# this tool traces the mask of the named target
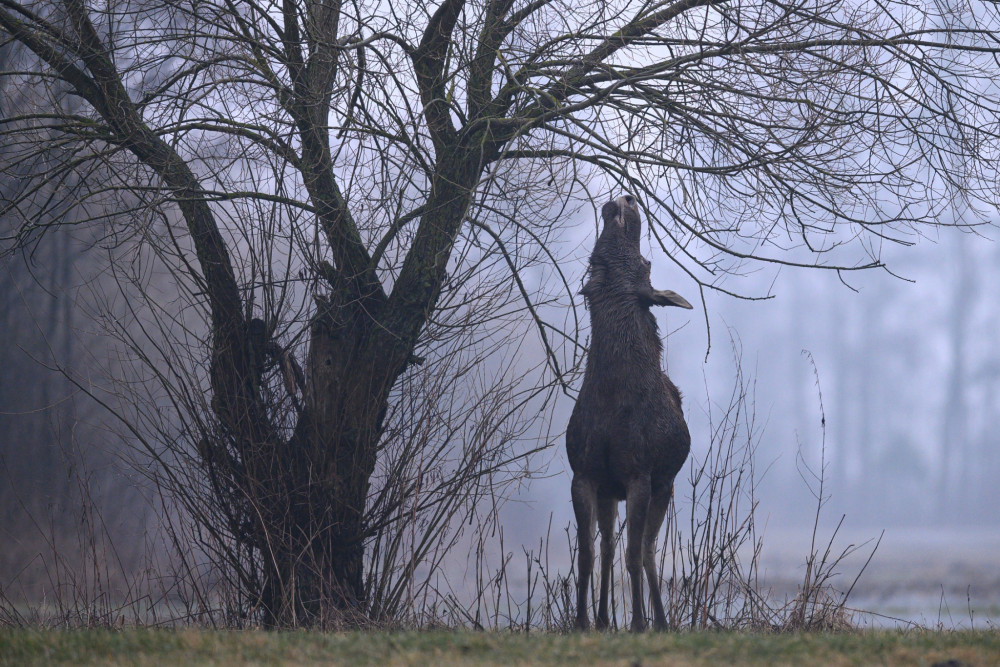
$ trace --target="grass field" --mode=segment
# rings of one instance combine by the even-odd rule
[[[730,665],[832,665],[983,666],[1000,665],[1000,631],[976,632],[883,631],[830,634],[815,633],[778,635],[718,633],[584,635],[475,633],[464,631],[349,633],[294,632],[286,633],[132,629],[123,631],[91,630],[61,631],[29,630],[0,630],[0,665],[114,664],[143,665],[306,665],[313,664],[394,666],[399,665],[431,665],[435,667],[454,665]]]

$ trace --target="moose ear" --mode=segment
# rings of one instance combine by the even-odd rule
[[[688,301],[678,294],[670,290],[651,290],[647,289],[640,293],[640,299],[648,305],[663,306],[674,306],[689,309],[694,308]]]
[[[678,294],[670,290],[656,290],[654,293],[657,301],[657,305],[670,306],[675,306],[687,309],[693,309],[693,307],[688,301]]]
[[[607,226],[613,223],[620,227],[624,226],[624,219],[621,213],[620,207],[616,201],[610,201],[602,207],[602,217],[606,226]]]

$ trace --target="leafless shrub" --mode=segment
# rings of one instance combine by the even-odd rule
[[[719,412],[708,407],[711,440],[707,449],[693,448],[689,469],[690,494],[675,500],[667,517],[666,544],[660,551],[659,569],[666,613],[671,630],[744,630],[774,632],[802,630],[848,630],[855,627],[853,615],[859,612],[848,607],[848,599],[867,562],[843,593],[835,587],[844,559],[866,545],[851,545],[837,552],[833,547],[838,533],[835,529],[824,546],[819,540],[819,514],[826,500],[822,488],[825,467],[817,471],[817,506],[803,584],[793,600],[778,599],[761,574],[760,566],[766,538],[755,522],[760,503],[755,493],[761,481],[754,456],[764,427],[757,422],[754,379],[744,374],[738,348],[734,343],[736,376],[727,402]],[[477,592],[472,603],[463,607],[456,598],[452,598],[452,621],[478,628],[530,631],[533,627],[550,631],[569,631],[574,625],[576,573],[572,567],[565,575],[554,569],[549,559],[551,527],[537,549],[524,552],[524,580],[501,536],[494,548],[502,557],[500,565],[479,558],[489,548],[481,542],[477,547]],[[624,557],[620,526],[611,597],[611,629],[628,628],[631,603],[623,564]],[[575,560],[575,541],[569,527],[565,530],[572,564]],[[516,579],[517,601],[510,599],[511,579]]]
[[[554,545],[551,521],[537,548],[514,550],[506,544],[500,511],[511,484],[522,479],[509,466],[524,464],[532,450],[513,446],[521,432],[511,430],[514,424],[526,429],[534,420],[520,413],[533,394],[520,395],[508,384],[502,393],[492,386],[468,404],[455,403],[456,379],[475,372],[448,365],[470,360],[458,353],[443,366],[451,372],[415,374],[399,414],[389,418],[397,426],[386,446],[397,448],[392,460],[406,463],[381,474],[374,501],[392,509],[382,515],[389,530],[374,531],[370,548],[373,560],[367,581],[372,601],[369,626],[462,627],[514,631],[570,631],[575,618],[575,572],[561,573],[549,555]],[[844,559],[861,547],[833,550],[837,529],[824,545],[819,541],[819,515],[824,503],[824,462],[814,476],[817,507],[803,584],[792,601],[776,600],[759,575],[764,539],[755,521],[758,508],[755,451],[762,429],[756,420],[754,381],[745,375],[737,352],[735,381],[724,409],[708,413],[712,437],[707,450],[695,449],[689,470],[690,492],[668,514],[666,545],[661,549],[659,567],[667,616],[671,629],[731,629],[760,631],[849,630],[855,626],[847,600],[864,566],[844,593],[836,591],[834,578]],[[87,555],[86,569],[65,560],[52,537],[53,565],[48,570],[57,598],[29,608],[13,600],[9,586],[0,590],[0,624],[15,625],[109,626],[160,623],[239,627],[254,624],[252,603],[235,577],[253,575],[254,562],[240,558],[221,526],[216,533],[206,531],[216,519],[204,516],[194,523],[184,515],[200,498],[174,494],[194,488],[201,470],[174,466],[169,470],[192,476],[161,496],[161,516],[173,555],[154,564],[122,590],[109,587],[114,551],[103,532],[81,473],[81,542]],[[619,538],[611,603],[613,629],[628,627],[629,599]],[[457,575],[448,557],[461,542],[468,545],[472,590],[448,582]],[[454,447],[454,442],[494,442],[489,437],[505,437],[504,443],[481,449]],[[572,562],[575,542],[568,526],[564,532]],[[484,430],[506,429],[502,435],[484,436]]]
[[[854,627],[852,610],[847,607],[848,597],[874,555],[881,541],[881,534],[875,543],[868,558],[847,590],[839,593],[834,587],[832,581],[845,559],[867,546],[868,542],[857,545],[851,544],[837,552],[833,545],[844,519],[843,515],[824,546],[817,541],[821,512],[828,499],[825,493],[826,467],[826,420],[818,369],[812,356],[806,349],[802,353],[808,360],[815,376],[820,420],[821,437],[819,471],[812,470],[799,451],[798,461],[802,476],[816,500],[816,506],[810,544],[803,582],[796,597],[781,609],[783,616],[781,627],[785,630],[816,630],[829,631],[850,629]]]
[[[176,622],[176,615],[168,606],[175,580],[163,574],[168,571],[170,560],[156,534],[136,534],[126,543],[117,542],[115,536],[121,537],[121,530],[113,532],[105,521],[101,503],[95,495],[96,476],[80,451],[64,452],[69,461],[73,491],[70,496],[74,529],[69,529],[51,511],[40,515],[22,505],[22,510],[32,523],[22,538],[39,549],[21,571],[6,574],[0,584],[0,626],[36,626],[69,628],[120,627],[124,625],[155,625],[161,622]],[[138,493],[130,493],[127,498],[134,501]]]

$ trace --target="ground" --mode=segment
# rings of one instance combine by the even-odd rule
[[[931,632],[927,631],[863,631],[833,634],[817,633],[790,634],[698,633],[628,635],[479,633],[463,631],[339,633],[293,632],[286,633],[151,629],[50,631],[0,629],[0,665],[120,664],[139,665],[374,665],[381,667],[404,665],[591,665],[642,666],[665,665],[829,665],[986,666],[1000,664],[1000,631]]]

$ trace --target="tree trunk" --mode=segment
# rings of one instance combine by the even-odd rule
[[[245,484],[258,492],[259,526],[252,541],[264,560],[265,581],[262,603],[266,623],[277,627],[357,625],[366,608],[363,573],[366,505],[391,387],[406,365],[407,357],[397,346],[386,346],[386,338],[373,331],[377,326],[370,310],[358,306],[361,299],[349,297],[346,288],[327,297],[317,297],[317,310],[310,327],[310,347],[305,367],[306,385],[303,407],[291,439],[260,451],[254,470],[247,477]]]

